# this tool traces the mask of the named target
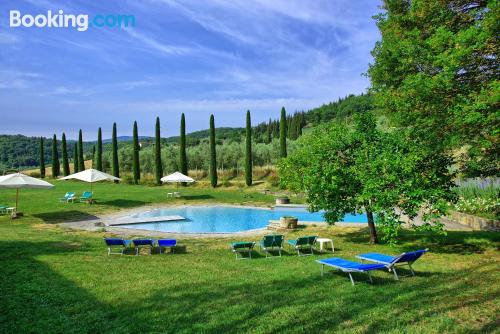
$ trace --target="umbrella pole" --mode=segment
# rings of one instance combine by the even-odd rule
[[[18,204],[19,192],[19,188],[16,188],[16,210],[15,208],[17,214],[18,208]]]

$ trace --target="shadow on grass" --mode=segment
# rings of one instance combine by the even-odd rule
[[[200,195],[181,195],[181,199],[190,200],[205,200],[211,199],[215,198],[211,195],[206,194],[202,194]]]
[[[265,285],[247,280],[235,280],[229,284],[225,282],[179,283],[174,286],[160,288],[148,299],[148,303],[135,303],[123,309],[123,314],[132,314],[140,309],[141,314],[153,314],[157,315],[140,325],[143,330],[154,331],[167,327],[173,332],[183,333],[194,332],[216,333],[235,332],[292,332],[296,333],[309,332],[313,333],[322,332],[326,329],[330,332],[342,331],[348,328],[354,332],[374,333],[379,332],[403,332],[411,328],[419,328],[421,324],[427,326],[431,323],[445,326],[442,330],[451,329],[446,326],[454,326],[451,318],[449,324],[443,324],[441,317],[446,317],[447,312],[458,311],[465,307],[479,306],[494,302],[497,297],[487,294],[481,294],[468,300],[457,300],[456,292],[468,288],[470,283],[459,279],[464,274],[460,272],[455,274],[440,274],[440,280],[431,284],[425,279],[416,279],[410,278],[395,282],[391,276],[374,277],[374,286],[361,282],[352,288],[346,274],[325,275],[322,279],[316,274],[300,275],[300,279],[295,275],[290,275],[285,278],[266,281]],[[491,275],[495,268],[491,264],[474,267],[470,273],[472,280],[481,279],[480,271]],[[331,285],[343,285],[342,290],[332,294]],[[329,310],[311,305],[329,305]],[[487,324],[482,328],[494,328],[493,322]],[[311,299],[310,291],[320,292]],[[164,307],[164,300],[168,300],[168,307]],[[398,321],[384,321],[389,318]],[[362,281],[365,277],[356,276]]]
[[[145,204],[147,203],[144,201],[137,200],[121,199],[114,199],[116,200],[103,201],[99,201],[98,204],[103,205],[112,206],[122,208],[129,208],[146,205]]]
[[[275,276],[281,261],[267,267],[260,267],[265,273],[253,278],[248,267],[241,267],[239,261],[234,268],[244,268],[236,271],[231,279],[219,280],[212,275],[200,276],[195,274],[205,268],[201,263],[191,262],[189,270],[195,279],[169,280],[151,286],[139,297],[133,288],[130,295],[120,293],[121,285],[111,286],[106,299],[115,300],[108,303],[101,301],[95,291],[91,293],[59,273],[44,261],[37,260],[41,256],[55,256],[90,249],[68,242],[0,242],[3,275],[10,278],[2,283],[0,305],[0,333],[36,332],[98,332],[129,333],[138,328],[143,332],[190,333],[194,332],[213,333],[269,332],[308,333],[348,331],[369,333],[386,332],[425,331],[425,328],[443,332],[455,332],[461,327],[449,313],[461,313],[466,307],[480,308],[486,305],[494,305],[498,297],[495,293],[478,293],[477,287],[492,282],[497,270],[496,263],[489,262],[472,266],[466,270],[449,273],[417,273],[422,277],[410,278],[395,282],[389,273],[376,274],[373,285],[362,283],[352,287],[345,274],[325,275],[322,279],[316,271],[294,271],[289,275]],[[133,259],[116,256],[96,263],[113,273],[129,270],[123,277],[125,287],[130,283],[153,279],[146,258],[128,267],[127,262]],[[75,257],[61,271],[68,273],[68,268],[76,263],[75,270],[99,272],[102,268],[92,269],[84,258]],[[486,332],[497,329],[497,321],[484,316],[481,330]],[[104,274],[101,282],[104,286],[110,282]],[[162,274],[173,275],[167,266]],[[437,276],[431,280],[426,279],[428,275]],[[87,256],[97,256],[90,252]],[[484,277],[489,277],[485,284]]]
[[[82,221],[93,220],[98,219],[98,217],[82,211],[76,210],[70,210],[68,211],[64,211],[46,212],[32,215],[35,217],[41,219],[46,223],[58,223],[72,221]]]
[[[397,248],[402,251],[410,251],[418,249],[429,248],[431,252],[436,253],[459,254],[463,255],[472,254],[482,254],[487,248],[495,248],[500,249],[500,232],[470,231],[447,231],[447,235],[442,235],[437,233],[427,232],[422,232],[404,231],[400,236]],[[369,237],[368,227],[363,229],[339,234],[338,237],[342,238],[349,242],[363,244],[368,243]]]

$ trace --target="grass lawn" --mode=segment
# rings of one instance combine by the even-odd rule
[[[473,232],[450,232],[447,237],[407,233],[398,248],[369,245],[366,231],[357,229],[313,227],[291,234],[286,237],[314,233],[335,239],[336,256],[352,259],[355,254],[371,251],[394,253],[428,246],[431,251],[414,265],[417,276],[394,281],[391,273],[380,271],[375,273],[373,285],[362,283],[352,287],[345,274],[329,272],[322,278],[314,260],[331,256],[327,254],[301,257],[288,253],[281,258],[267,259],[256,253],[253,260],[236,261],[228,248],[228,242],[235,239],[206,239],[182,238],[177,242],[186,249],[178,254],[130,256],[108,256],[102,238],[106,234],[61,230],[55,222],[154,203],[210,202],[272,204],[272,197],[250,191],[209,190],[189,187],[181,190],[185,197],[179,200],[165,199],[167,188],[106,184],[99,184],[94,187],[98,205],[57,203],[57,198],[71,190],[80,192],[88,188],[87,184],[74,182],[54,182],[58,185],[52,190],[22,190],[20,206],[27,216],[11,222],[7,216],[0,217],[0,257],[3,279],[0,285],[0,333],[125,333],[138,332],[195,333],[251,332],[260,333],[282,332],[299,333],[339,332],[368,333],[376,332],[405,333],[479,333],[498,332],[500,307],[499,233]],[[0,190],[0,204],[13,204],[14,190]]]

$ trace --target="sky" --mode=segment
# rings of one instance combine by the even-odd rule
[[[244,127],[246,110],[250,110],[253,124],[277,118],[283,105],[289,113],[316,107],[347,95],[365,92],[370,80],[363,75],[372,59],[370,53],[380,36],[372,16],[380,12],[379,1],[369,0],[197,0],[50,1],[46,0],[4,1],[0,3],[0,133],[34,136],[50,136],[63,133],[75,140],[79,129],[83,130],[85,141],[95,140],[98,127],[102,127],[104,138],[110,138],[113,122],[117,122],[118,136],[131,135],[133,121],[137,119],[140,136],[154,135],[155,118],[160,116],[162,137],[178,135],[181,112],[186,114],[186,127],[189,132],[208,128],[210,114],[214,114],[216,126]],[[135,27],[90,27],[85,31],[69,28],[9,27],[9,17],[11,9],[33,16],[61,10],[66,14],[86,14],[92,17],[98,14],[134,15]]]

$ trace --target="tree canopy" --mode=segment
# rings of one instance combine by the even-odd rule
[[[373,50],[374,62],[368,70],[377,104],[390,115],[397,125],[411,128],[413,136],[438,149],[450,149],[463,148],[466,152],[461,159],[462,169],[470,176],[498,174],[499,167],[500,91],[498,58],[500,27],[499,21],[500,11],[499,1],[494,0],[476,1],[470,0],[438,1],[414,0],[385,0],[384,12],[376,17],[382,37]]]
[[[414,218],[420,212],[429,223],[424,226],[432,229],[441,227],[432,219],[446,212],[447,202],[453,200],[453,194],[448,190],[453,186],[451,173],[448,168],[451,159],[438,151],[429,150],[426,146],[408,138],[408,132],[400,130],[389,133],[378,130],[373,116],[369,113],[364,113],[357,116],[354,128],[340,123],[327,124],[316,128],[299,139],[297,149],[287,158],[282,160],[278,165],[281,181],[285,187],[297,192],[305,192],[311,211],[325,210],[325,218],[330,223],[339,222],[346,213],[366,212],[370,221],[370,215],[375,215],[379,224],[383,227],[385,239],[391,242],[395,241],[402,224],[400,217],[402,213]],[[371,242],[378,242],[375,226],[371,224]]]

